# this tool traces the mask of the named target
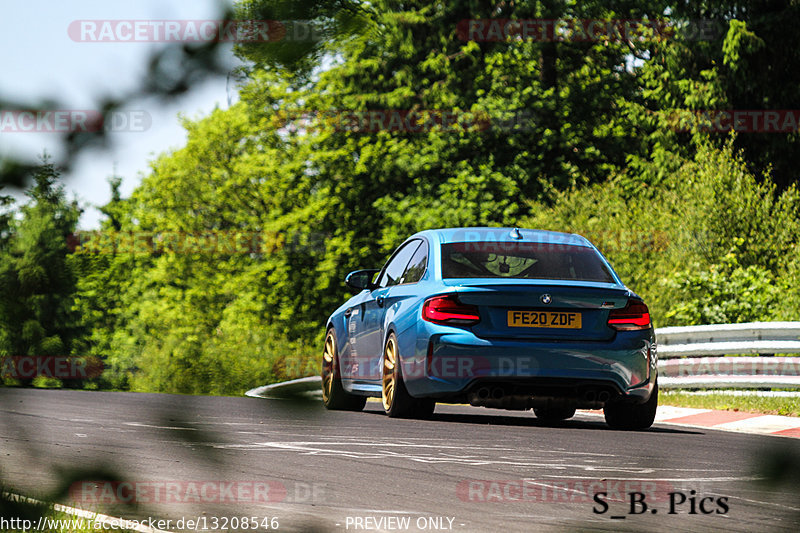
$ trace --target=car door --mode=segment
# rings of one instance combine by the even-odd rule
[[[377,285],[361,302],[349,310],[348,329],[351,340],[350,357],[353,364],[352,368],[353,378],[358,381],[363,380],[371,381],[381,379],[380,362],[383,346],[383,324],[386,308],[386,300],[392,287],[400,282],[410,260],[421,243],[420,239],[413,239],[399,246],[379,274]]]

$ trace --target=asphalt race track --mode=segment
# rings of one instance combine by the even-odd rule
[[[389,420],[372,401],[362,413],[326,412],[319,403],[240,398],[21,389],[0,389],[0,478],[6,490],[45,499],[70,486],[59,498],[65,503],[132,519],[170,519],[169,530],[204,528],[174,526],[179,519],[204,521],[206,529],[226,518],[231,532],[234,517],[275,518],[280,531],[722,531],[797,531],[800,523],[800,440],[661,425],[639,432],[612,431],[598,419],[582,415],[556,426],[544,426],[530,413],[439,405],[432,420]],[[101,479],[118,479],[126,483],[100,483]]]

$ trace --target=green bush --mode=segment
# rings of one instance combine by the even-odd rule
[[[664,314],[667,321],[682,324],[709,324],[746,322],[767,320],[775,316],[781,297],[782,289],[771,272],[759,266],[754,265],[743,267],[737,264],[735,254],[732,253],[722,264],[715,264],[705,271],[682,271],[671,276],[665,282],[676,303]]]

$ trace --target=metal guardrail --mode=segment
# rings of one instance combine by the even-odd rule
[[[732,355],[743,354],[800,353],[800,322],[755,322],[751,323],[706,325],[700,326],[674,327],[657,328],[656,332],[659,345],[659,358],[665,358],[683,356]]]
[[[659,360],[659,384],[664,388],[800,388],[800,357],[767,357],[774,354],[800,353],[800,322],[757,322],[749,323],[660,328],[656,330]],[[743,357],[757,353],[760,357]]]

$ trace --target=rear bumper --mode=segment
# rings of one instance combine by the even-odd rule
[[[657,356],[652,329],[648,331],[619,332],[609,342],[589,342],[496,340],[479,338],[467,330],[441,326],[440,331],[418,337],[416,349],[403,351],[403,377],[409,393],[416,397],[433,397],[440,401],[461,401],[479,405],[510,408],[525,408],[562,402],[579,407],[602,407],[605,401],[616,399],[643,402],[649,398],[656,382]],[[483,402],[489,389],[489,401],[506,398],[505,402]]]

